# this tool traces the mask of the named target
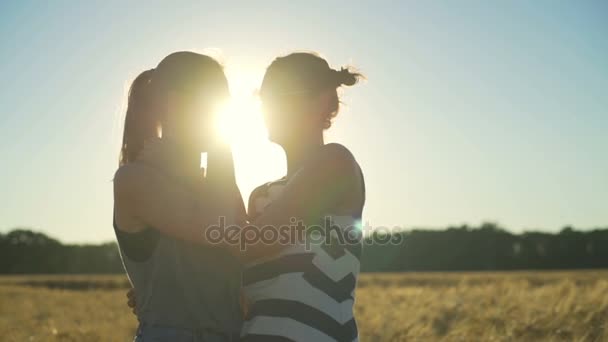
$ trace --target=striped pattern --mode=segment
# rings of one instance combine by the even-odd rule
[[[248,265],[243,272],[243,285],[251,305],[241,336],[243,341],[356,341],[358,337],[356,321],[353,315],[356,282],[360,265],[361,244],[354,245],[322,244],[311,244],[308,249],[304,246],[290,246],[277,257]],[[257,191],[253,200],[255,213],[263,212],[264,207],[276,199],[286,184],[286,180],[281,180],[266,185],[262,191]],[[333,224],[343,229],[359,222],[361,212],[357,215],[351,216],[330,215]]]

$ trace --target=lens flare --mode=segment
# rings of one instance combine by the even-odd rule
[[[232,65],[225,70],[230,83],[231,99],[217,107],[214,128],[219,137],[231,145],[237,174],[237,182],[246,201],[250,191],[257,186],[273,179],[277,179],[283,176],[285,172],[283,152],[281,148],[269,142],[261,111],[261,104],[258,97],[254,96],[253,92],[259,85],[263,76],[264,67],[260,66],[256,68]]]

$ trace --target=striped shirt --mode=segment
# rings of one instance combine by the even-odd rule
[[[361,245],[360,235],[357,235],[353,243],[335,243],[331,241],[288,246],[278,256],[246,265],[243,275],[243,285],[251,306],[243,326],[241,336],[243,341],[356,341],[358,337],[356,321],[353,312],[356,283],[360,267]],[[360,225],[363,205],[363,201],[355,208],[334,208],[328,211],[326,218],[330,221],[334,236],[338,228],[342,232]],[[253,208],[249,208],[250,216],[254,217],[263,211],[266,206],[278,197],[289,180],[282,179],[264,185],[255,190],[252,200]],[[363,178],[361,174],[361,186],[364,187]]]

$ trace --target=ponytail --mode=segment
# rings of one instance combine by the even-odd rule
[[[135,160],[139,152],[143,149],[145,141],[158,136],[158,127],[159,121],[150,103],[152,97],[150,95],[150,84],[154,69],[150,69],[143,72],[137,76],[131,85],[128,95],[128,101],[124,126],[123,140],[122,142],[119,161],[120,166],[124,165]]]
[[[354,85],[363,77],[360,73],[351,71],[350,67],[343,67],[339,70],[330,69],[330,74],[332,74],[334,82],[337,88],[343,85],[350,86]]]

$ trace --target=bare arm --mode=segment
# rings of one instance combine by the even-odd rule
[[[220,216],[231,217],[236,214],[243,206],[238,189],[232,181],[233,177],[228,172],[221,173],[216,167],[216,176],[214,182],[202,191],[187,188],[179,185],[157,169],[140,163],[134,163],[123,167],[117,172],[114,182],[115,216],[120,229],[133,232],[148,227],[153,227],[163,233],[188,242],[206,245],[210,244],[205,233],[206,229],[218,223]],[[232,249],[231,245],[221,245]]]

